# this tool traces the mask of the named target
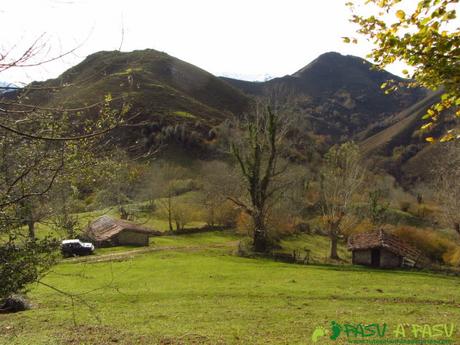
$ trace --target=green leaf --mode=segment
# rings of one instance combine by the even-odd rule
[[[426,17],[428,18],[423,19],[420,23],[423,27],[424,26],[428,24],[431,19],[432,18]]]

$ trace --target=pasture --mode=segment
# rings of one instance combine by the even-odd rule
[[[92,344],[313,344],[311,337],[315,328],[320,325],[327,329],[332,321],[340,323],[385,323],[392,327],[400,323],[421,324],[460,323],[459,278],[423,272],[374,270],[346,265],[299,265],[283,263],[261,258],[244,258],[233,255],[239,238],[228,231],[154,238],[150,247],[144,251],[126,247],[102,250],[88,260],[70,259],[61,261],[42,281],[47,284],[74,296],[73,302],[66,296],[41,284],[32,286],[29,296],[35,308],[26,312],[0,315],[0,344],[11,345]],[[316,236],[309,236],[310,247],[315,248],[314,256],[321,257],[327,255],[327,246],[321,243],[326,239]],[[334,341],[325,336],[317,344],[347,344],[343,336]],[[460,341],[460,332],[455,328],[452,345]],[[302,239],[297,238],[283,245],[292,247]]]

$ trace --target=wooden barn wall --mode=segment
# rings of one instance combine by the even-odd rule
[[[357,250],[353,251],[353,264],[362,265],[371,265],[371,250]]]
[[[117,239],[118,245],[136,245],[147,246],[149,243],[149,236],[145,234],[135,232],[131,231],[122,231],[122,232],[118,234]]]
[[[402,260],[401,257],[385,249],[381,249],[380,254],[380,267],[387,268],[401,267]]]

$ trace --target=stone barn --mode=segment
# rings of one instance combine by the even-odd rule
[[[158,232],[139,225],[129,221],[117,219],[104,215],[91,222],[88,226],[83,237],[87,240],[91,241],[95,246],[102,247],[122,245],[126,245],[149,246],[149,236],[158,235]]]
[[[396,236],[387,233],[382,230],[378,231],[354,234],[348,238],[348,248],[352,253],[352,264],[383,268],[412,267],[419,264],[422,258],[421,252]]]

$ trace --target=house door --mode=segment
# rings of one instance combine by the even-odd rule
[[[371,254],[371,265],[374,267],[380,267],[380,249],[372,249]]]

